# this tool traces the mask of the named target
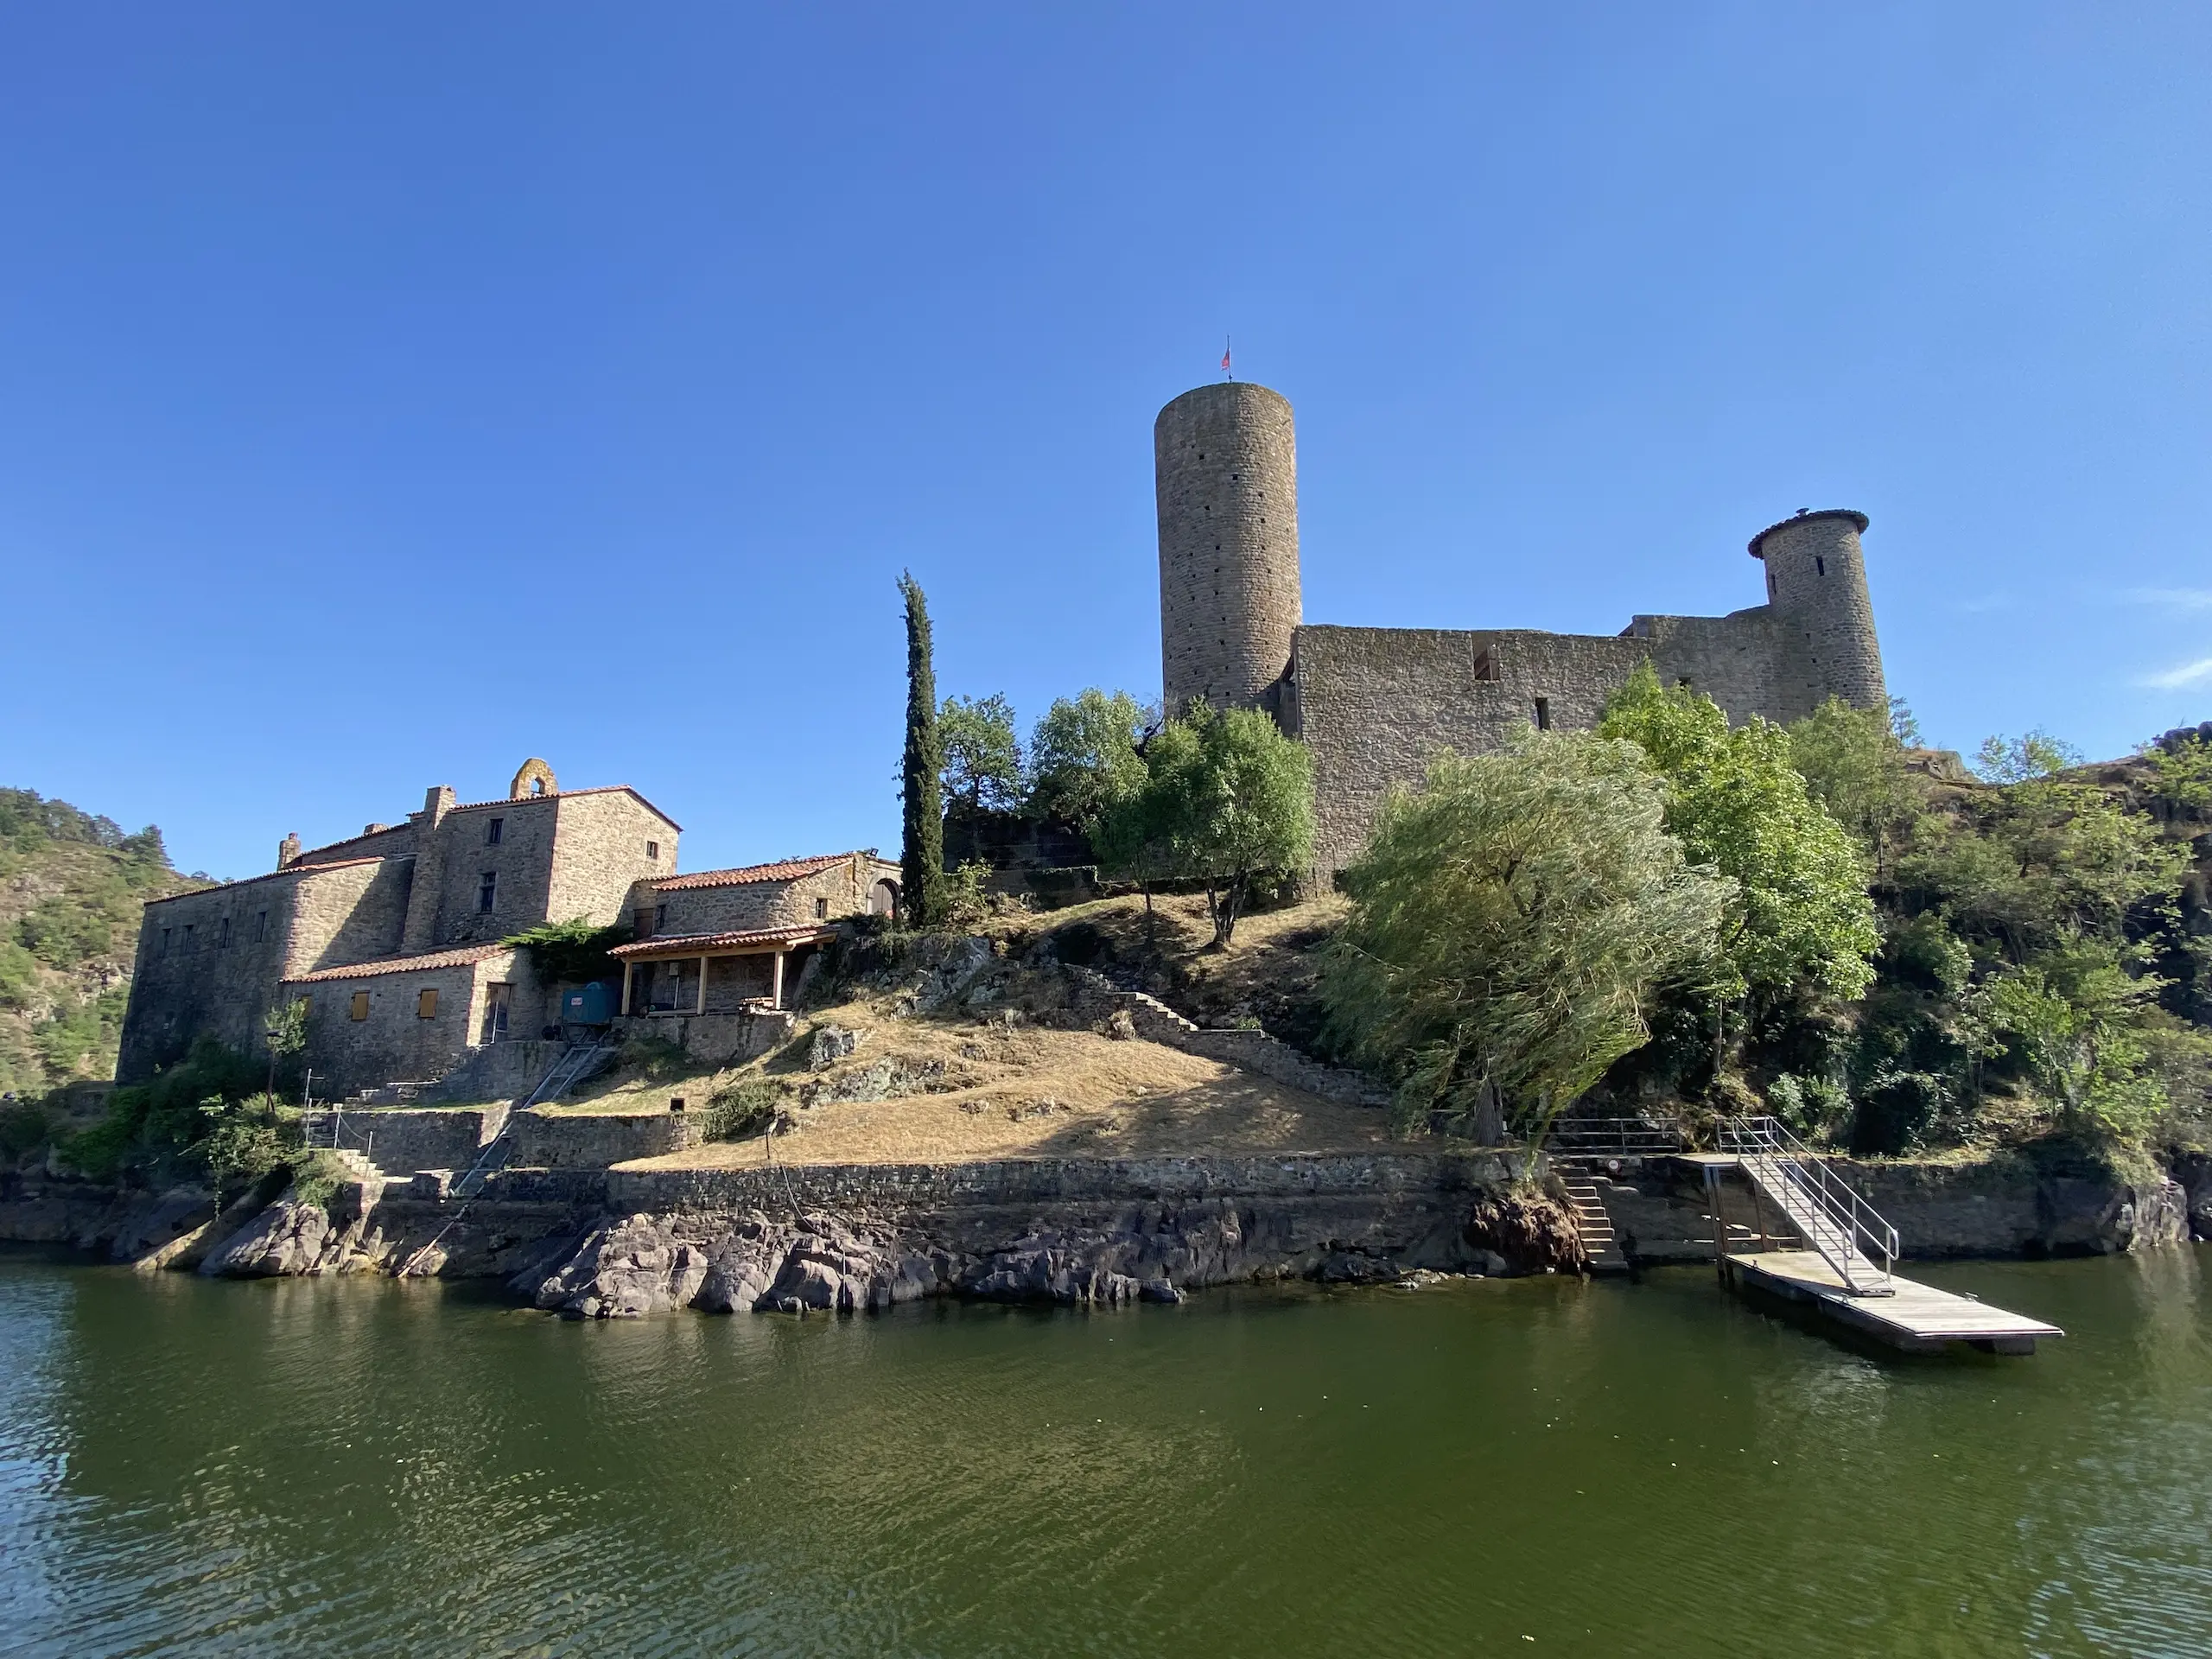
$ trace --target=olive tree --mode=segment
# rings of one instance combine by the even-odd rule
[[[1420,792],[1395,791],[1382,803],[1369,846],[1342,877],[1352,906],[1326,960],[1322,988],[1331,1035],[1354,1059],[1393,1083],[1402,1123],[1441,1109],[1471,1119],[1487,1141],[1510,1130],[1531,1144],[1618,1059],[1649,1040],[1648,1010],[1663,990],[1705,983],[1715,969],[1721,919],[1735,895],[1732,881],[1691,866],[1665,827],[1662,789],[1634,746],[1588,734],[1523,731],[1503,753],[1436,760]]]

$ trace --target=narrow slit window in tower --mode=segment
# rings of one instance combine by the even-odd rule
[[[1824,577],[1826,573],[1824,556],[1816,556],[1815,563],[1817,575]]]

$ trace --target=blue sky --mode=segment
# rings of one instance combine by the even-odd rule
[[[317,842],[406,812],[437,782],[484,799],[537,753],[570,785],[632,782],[683,823],[686,868],[895,840],[902,655],[894,576],[911,566],[931,596],[944,690],[1009,694],[1026,720],[1086,683],[1158,691],[1150,421],[1235,339],[1237,367],[1298,407],[1307,620],[1615,632],[1636,612],[1720,612],[1760,601],[1748,535],[1801,506],[1859,507],[1891,683],[1945,745],[2041,726],[2100,756],[2212,711],[2212,12],[2200,6],[905,7],[252,5],[12,7],[0,21],[0,779],[164,831],[180,864],[237,876],[269,868],[285,830]]]

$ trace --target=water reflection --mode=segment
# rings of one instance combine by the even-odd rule
[[[1953,1267],[1929,1275],[2056,1320],[2073,1334],[2030,1362],[1878,1360],[1719,1295],[1708,1272],[1661,1274],[1643,1285],[1476,1282],[1417,1292],[1251,1290],[1108,1316],[932,1306],[867,1320],[675,1318],[599,1327],[563,1324],[446,1286],[353,1281],[234,1285],[0,1259],[0,1588],[28,1652],[848,1653],[1460,1652],[1530,1635],[1557,1649],[1604,1653],[2175,1652],[2212,1649],[2212,1372],[2201,1262],[2171,1254],[2133,1261]]]

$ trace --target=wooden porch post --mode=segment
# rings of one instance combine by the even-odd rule
[[[783,1006],[785,951],[779,950],[772,954],[771,1007],[780,1009]]]
[[[626,1018],[632,1014],[632,986],[635,963],[626,961],[624,966],[621,1006],[621,1013]]]
[[[697,995],[696,1012],[702,1015],[706,1010],[707,989],[707,979],[709,958],[703,954],[700,959],[700,980]]]

